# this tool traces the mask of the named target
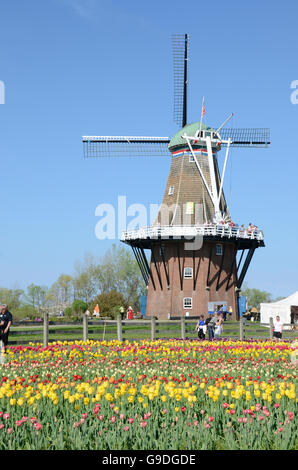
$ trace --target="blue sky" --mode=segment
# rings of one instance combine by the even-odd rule
[[[233,127],[270,127],[272,143],[270,149],[233,149],[228,169],[225,191],[234,220],[244,224],[252,222],[264,229],[266,248],[256,251],[245,282],[250,286],[269,291],[275,297],[290,294],[298,289],[297,210],[297,150],[298,106],[291,102],[291,82],[298,79],[297,2],[285,1],[282,5],[267,1],[214,1],[210,4],[192,0],[182,3],[175,0],[156,1],[114,0],[26,0],[11,0],[2,4],[0,19],[0,79],[5,85],[5,104],[0,106],[0,146],[1,168],[0,205],[1,229],[0,260],[0,286],[24,288],[31,283],[51,285],[61,273],[73,273],[75,261],[83,258],[86,252],[101,257],[114,241],[99,241],[95,235],[96,218],[95,209],[101,203],[117,204],[117,195],[127,195],[127,205],[135,203],[148,205],[161,202],[170,166],[170,158],[83,159],[81,135],[141,135],[172,136],[178,129],[173,120],[173,68],[170,36],[174,33],[189,33],[191,38],[189,104],[189,122],[199,121],[203,94],[206,107],[205,123],[215,127],[234,111]]]

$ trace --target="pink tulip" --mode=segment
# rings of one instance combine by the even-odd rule
[[[7,420],[8,419],[10,418],[10,414],[8,413],[4,413],[3,415],[3,419]]]
[[[128,418],[129,425],[130,424],[132,424],[134,422],[134,418]]]

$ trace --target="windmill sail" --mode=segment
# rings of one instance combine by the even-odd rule
[[[174,71],[174,121],[178,126],[183,127],[187,124],[187,96],[188,80],[189,58],[189,34],[177,34],[172,36],[173,59]]]
[[[226,140],[230,137],[232,141],[231,146],[236,147],[268,147],[270,143],[270,132],[268,128],[224,128],[220,130],[220,136],[222,140]],[[224,146],[227,144],[222,141],[222,145]]]
[[[84,156],[85,158],[92,157],[122,157],[133,156],[137,157],[142,156],[169,156],[170,154],[168,147],[170,140],[168,137],[158,137],[136,136],[83,136]]]

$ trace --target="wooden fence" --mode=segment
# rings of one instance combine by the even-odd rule
[[[159,334],[166,338],[168,334],[172,338],[177,338],[184,339],[197,336],[194,330],[198,320],[184,317],[178,320],[157,320],[154,316],[150,319],[132,320],[122,320],[120,314],[116,320],[92,319],[84,314],[81,324],[73,324],[73,328],[66,325],[49,325],[49,317],[46,313],[40,326],[24,327],[10,331],[9,344],[28,344],[29,340],[14,340],[13,337],[21,336],[30,336],[30,341],[42,343],[45,348],[51,341],[59,341],[66,340],[67,335],[72,335],[71,339],[87,341],[91,335],[98,340],[104,340],[111,339],[111,335],[119,341],[147,339],[156,340]],[[258,330],[259,324],[252,325],[252,324],[246,326],[242,318],[235,324],[228,321],[224,323],[224,330],[223,337],[243,340],[249,333],[263,333],[258,338],[273,338],[273,319],[270,318],[270,324],[261,324],[262,327],[269,327],[269,329]],[[128,331],[130,337],[124,337]],[[55,336],[56,339],[49,338]],[[101,327],[100,333],[99,333],[99,327]],[[1,362],[1,353],[0,355],[0,364]],[[33,341],[31,337],[35,337]]]

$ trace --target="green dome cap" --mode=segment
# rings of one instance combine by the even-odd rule
[[[169,144],[169,150],[171,150],[177,147],[186,145],[186,140],[181,137],[185,132],[188,136],[195,136],[196,132],[200,130],[200,126],[202,131],[213,131],[215,132],[216,130],[204,124],[199,122],[195,122],[195,123],[188,124],[178,131],[172,138]]]

